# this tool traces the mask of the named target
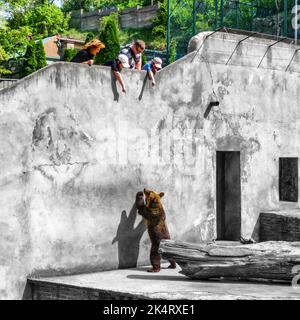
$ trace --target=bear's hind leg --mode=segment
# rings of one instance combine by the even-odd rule
[[[169,263],[171,264],[167,267],[170,269],[176,269],[176,264],[175,260],[171,259],[167,261],[171,262]]]
[[[151,272],[159,272],[160,270],[160,264],[161,258],[159,252],[158,254],[159,244],[154,244],[152,243],[151,247],[150,256],[150,260],[152,267],[153,268],[146,271]]]

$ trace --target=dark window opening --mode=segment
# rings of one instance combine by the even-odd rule
[[[298,158],[279,158],[279,200],[281,201],[298,202]]]

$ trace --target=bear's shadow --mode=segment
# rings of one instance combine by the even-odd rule
[[[137,216],[137,209],[135,204],[134,204],[128,216],[125,210],[122,211],[120,221],[115,238],[113,239],[112,244],[118,241],[118,247],[119,269],[128,268],[136,268],[139,254],[140,245],[140,241],[146,229],[146,226],[143,220],[143,218],[135,228],[134,226]]]

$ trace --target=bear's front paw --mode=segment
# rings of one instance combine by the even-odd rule
[[[137,192],[136,197],[136,207],[138,208],[145,205],[144,199],[144,195],[142,191],[138,191],[140,192]]]

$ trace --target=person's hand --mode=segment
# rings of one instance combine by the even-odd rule
[[[152,84],[153,88],[156,84],[156,83],[153,79]]]
[[[90,60],[88,60],[88,65],[92,66],[90,65],[94,64],[94,60],[92,59]]]
[[[126,89],[125,85],[122,89],[122,92],[125,93],[126,93]]]

